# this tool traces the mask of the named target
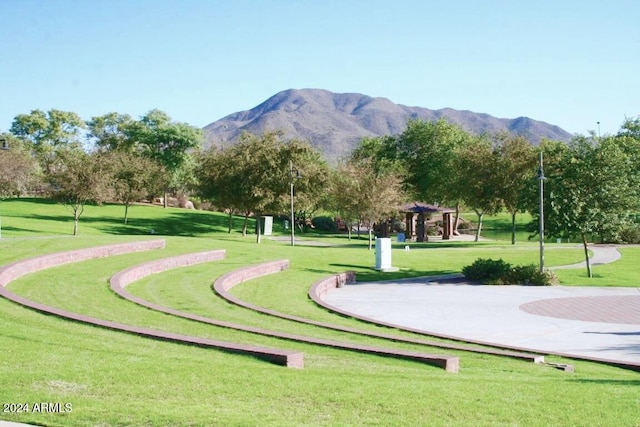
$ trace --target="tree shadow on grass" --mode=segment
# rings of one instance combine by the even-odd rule
[[[11,226],[2,225],[2,229],[1,230],[3,234],[3,238],[10,237],[12,236],[6,236],[6,232],[12,232],[21,233],[21,235],[26,234],[40,234],[41,230],[25,228],[23,228]]]
[[[148,235],[152,234],[163,235],[193,237],[228,231],[228,217],[221,215],[210,215],[200,212],[200,214],[185,210],[168,212],[162,216],[154,217],[137,217],[130,213],[127,224],[124,224],[124,216],[82,216],[79,221],[80,227],[88,225],[104,233],[118,235]],[[37,220],[70,223],[74,220],[71,215],[53,215],[31,214],[28,218]],[[244,221],[242,217],[233,216],[232,230],[240,230]]]

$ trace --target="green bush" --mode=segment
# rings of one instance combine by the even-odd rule
[[[471,280],[478,281],[489,284],[499,284],[494,282],[498,281],[507,277],[511,269],[511,265],[501,259],[497,260],[478,258],[472,265],[463,267],[462,272],[466,278]]]
[[[312,219],[312,223],[315,229],[319,231],[334,232],[338,232],[338,227],[336,222],[331,218],[327,216],[320,216]]]
[[[634,224],[626,227],[620,231],[620,239],[622,243],[631,244],[640,244],[640,225]]]
[[[541,273],[538,269],[530,280],[530,284],[544,286],[559,285],[559,279],[554,272],[549,270],[545,270]]]
[[[533,264],[528,265],[519,265],[512,268],[508,275],[508,284],[528,284],[532,283],[532,278],[539,273],[539,267]]]
[[[513,266],[501,259],[495,260],[478,258],[473,264],[463,267],[462,272],[467,279],[481,282],[488,285],[511,285],[515,284],[534,285],[554,285],[559,283],[558,277],[552,271],[546,270],[541,273],[539,269],[535,264]]]

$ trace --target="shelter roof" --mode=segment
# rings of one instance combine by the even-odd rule
[[[455,212],[455,209],[448,208],[416,201],[400,206],[400,212],[407,213],[448,213]]]

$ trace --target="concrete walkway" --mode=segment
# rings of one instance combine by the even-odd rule
[[[464,281],[440,280],[436,278],[419,279],[371,283],[358,283],[340,288],[326,294],[324,301],[339,309],[346,310],[357,316],[408,328],[418,329],[428,333],[546,353],[597,360],[616,361],[640,365],[640,288],[610,288],[554,286],[548,287],[518,286],[487,286],[468,283]],[[612,262],[620,258],[620,253],[612,246],[589,246],[594,254],[592,261],[594,265]],[[567,267],[577,268],[580,264]]]

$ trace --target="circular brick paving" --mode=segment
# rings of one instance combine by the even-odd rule
[[[550,317],[574,320],[595,322],[625,324],[640,324],[640,295],[626,295],[622,296],[602,296],[557,298],[540,300],[521,305],[520,309],[528,313],[538,315]]]

